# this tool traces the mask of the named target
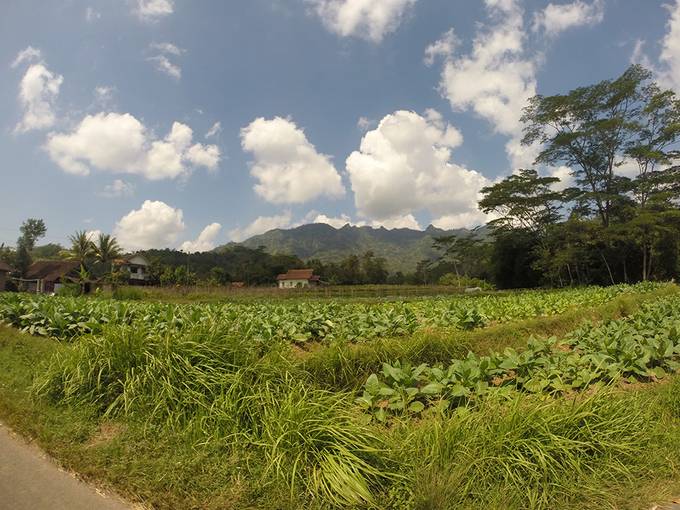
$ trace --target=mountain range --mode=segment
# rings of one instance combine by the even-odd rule
[[[405,228],[393,229],[346,225],[340,228],[321,223],[301,225],[291,229],[276,229],[252,237],[240,243],[232,243],[216,248],[216,251],[237,244],[254,249],[262,246],[268,252],[274,254],[293,254],[304,260],[318,259],[324,262],[336,262],[352,254],[358,255],[371,250],[376,256],[386,258],[387,269],[392,272],[401,271],[406,273],[415,271],[418,261],[438,256],[433,247],[433,241],[435,237],[450,235],[466,235],[472,231],[465,229],[443,230],[431,225],[423,231]]]

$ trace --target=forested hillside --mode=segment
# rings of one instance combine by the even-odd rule
[[[400,271],[406,273],[414,272],[419,262],[425,259],[433,259],[440,255],[433,247],[434,237],[469,234],[466,229],[444,230],[431,226],[423,231],[404,228],[388,230],[384,228],[360,227],[348,225],[338,229],[326,224],[309,224],[290,229],[276,229],[260,235],[252,237],[241,243],[242,246],[253,249],[263,246],[268,253],[277,254],[292,254],[304,260],[317,259],[323,262],[338,262],[348,256],[371,252],[377,257],[385,259],[387,269],[391,272]],[[234,244],[216,248],[218,252]]]

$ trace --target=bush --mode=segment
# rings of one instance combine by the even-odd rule
[[[492,284],[482,279],[465,276],[459,276],[454,273],[447,273],[440,278],[438,283],[441,285],[464,287],[479,287],[484,290],[494,290],[495,288]]]

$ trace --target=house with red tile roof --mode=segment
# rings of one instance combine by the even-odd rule
[[[313,269],[290,269],[287,273],[278,275],[277,277],[278,287],[283,289],[290,288],[298,288],[319,285],[320,281],[320,277],[313,274]]]

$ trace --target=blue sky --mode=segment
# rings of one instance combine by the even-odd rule
[[[1,189],[0,242],[14,244],[20,223],[28,217],[43,217],[48,227],[47,241],[62,242],[78,229],[115,233],[125,248],[176,247],[200,251],[270,229],[321,220],[339,226],[347,222],[361,225],[424,228],[431,223],[443,227],[475,226],[486,219],[475,207],[480,188],[520,167],[530,166],[537,147],[519,146],[521,106],[535,93],[551,94],[620,75],[633,60],[652,68],[663,86],[676,88],[680,81],[680,6],[673,1],[603,0],[546,1],[530,0],[260,0],[238,1],[138,0],[5,0],[0,7],[0,115]],[[568,178],[569,168],[544,168],[540,171]]]

